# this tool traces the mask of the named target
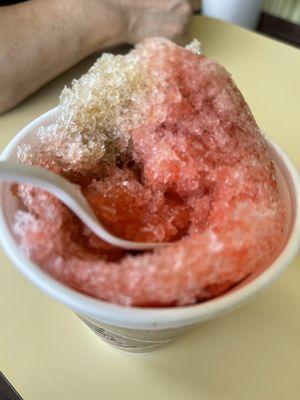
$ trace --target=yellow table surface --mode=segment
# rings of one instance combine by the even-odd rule
[[[204,324],[159,351],[146,355],[128,355],[111,348],[86,327],[71,311],[47,296],[25,279],[11,264],[4,253],[0,251],[0,368],[24,398],[30,400],[134,399],[211,400],[300,400],[300,260],[299,256],[273,286],[260,295],[250,304],[226,316]],[[192,22],[191,33],[202,41],[205,54],[218,61],[230,71],[248,102],[260,126],[286,150],[296,164],[300,165],[300,51],[294,48],[240,28],[210,19],[195,17]],[[0,117],[0,150],[4,147],[23,126],[42,113],[53,107],[61,90],[72,78],[81,74],[90,66],[95,58],[90,58],[52,82],[14,110]]]

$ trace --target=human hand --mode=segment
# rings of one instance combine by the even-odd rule
[[[173,39],[180,37],[184,34],[191,14],[199,9],[200,1],[198,0],[115,0],[111,0],[112,5],[121,13],[124,24],[124,35],[123,40],[130,44],[134,44],[147,37],[156,36],[161,36]]]

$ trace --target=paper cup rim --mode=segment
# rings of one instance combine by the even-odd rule
[[[0,240],[4,249],[13,263],[27,278],[44,291],[76,312],[99,321],[116,326],[135,329],[165,329],[191,325],[201,321],[207,320],[230,311],[245,303],[257,293],[261,291],[278,277],[289,264],[296,255],[300,241],[300,214],[299,210],[300,188],[299,175],[294,165],[282,149],[272,140],[267,138],[268,145],[272,147],[284,165],[289,174],[292,186],[295,205],[293,225],[286,243],[279,255],[269,266],[254,279],[241,288],[210,300],[192,305],[175,307],[156,308],[138,307],[128,307],[100,300],[79,292],[54,279],[21,253],[19,247],[11,233],[5,217],[3,202],[5,184],[0,184]],[[8,159],[19,143],[27,135],[47,120],[51,119],[57,111],[56,107],[34,120],[22,129],[7,146],[1,155],[0,160]]]

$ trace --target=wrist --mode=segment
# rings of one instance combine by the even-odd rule
[[[124,42],[124,33],[126,29],[121,10],[118,6],[115,6],[113,1],[101,0],[69,0],[74,4],[73,6],[77,8],[78,28],[84,36],[85,46],[88,53],[89,54],[99,51],[101,49],[113,46],[118,45]]]

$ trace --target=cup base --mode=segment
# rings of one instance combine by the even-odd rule
[[[160,329],[147,330],[131,329],[113,326],[103,323],[79,314],[77,314],[79,318],[95,332],[99,337],[119,350],[132,353],[147,353],[156,350],[169,343],[178,336],[182,334],[191,328],[191,326],[179,328],[167,329],[160,330]]]

